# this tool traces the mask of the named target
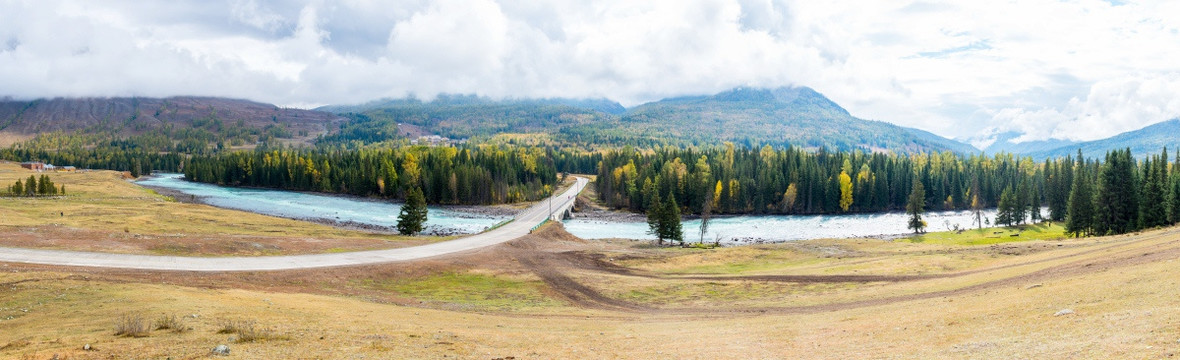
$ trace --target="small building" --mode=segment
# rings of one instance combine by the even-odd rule
[[[73,166],[63,166],[58,168],[58,171],[68,172],[72,172],[76,171],[76,168]]]
[[[19,165],[23,168],[36,171],[41,171],[45,170],[45,164],[41,162],[23,162]]]

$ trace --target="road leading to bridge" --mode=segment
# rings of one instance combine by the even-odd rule
[[[214,272],[237,271],[270,271],[387,263],[427,258],[481,248],[506,242],[528,234],[530,230],[547,219],[552,214],[560,214],[572,207],[576,198],[589,181],[577,176],[575,185],[562,193],[541,201],[515,217],[513,221],[497,228],[478,234],[458,239],[419,246],[393,249],[324,254],[251,257],[190,257],[123,254],[0,247],[0,262],[9,262],[72,266],[153,270]]]

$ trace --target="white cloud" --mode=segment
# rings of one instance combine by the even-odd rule
[[[1180,116],[1176,96],[1180,81],[1173,59],[1180,58],[1180,27],[1172,14],[1180,13],[1179,2],[1131,2],[1117,6],[1101,0],[993,2],[895,2],[760,0],[627,1],[411,0],[393,1],[178,1],[168,2],[51,0],[0,2],[0,97],[207,95],[241,97],[281,104],[350,103],[411,94],[429,98],[439,92],[474,93],[496,97],[608,97],[630,105],[669,96],[710,93],[741,85],[766,86],[802,85],[816,88],[861,117],[883,120],[961,138],[1011,131],[1023,133],[1016,141],[1062,138],[1086,141]]]

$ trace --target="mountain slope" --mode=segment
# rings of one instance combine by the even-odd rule
[[[1119,149],[1130,148],[1134,156],[1141,157],[1153,154],[1158,154],[1165,146],[1171,149],[1180,149],[1180,119],[1173,119],[1145,127],[1141,129],[1127,132],[1105,139],[1079,143],[1048,150],[1032,152],[1026,154],[1036,159],[1062,157],[1076,154],[1077,150],[1081,149],[1085,157],[1099,157],[1104,156],[1106,152]]]
[[[607,100],[544,99],[494,100],[484,97],[461,95],[441,95],[433,101],[425,102],[415,99],[386,99],[359,105],[337,105],[321,107],[316,110],[336,112],[341,114],[356,113],[364,116],[367,122],[384,127],[396,124],[407,124],[421,128],[427,132],[453,138],[465,138],[473,136],[507,133],[526,133],[551,132],[568,126],[598,122],[621,113],[626,110],[617,103]]]
[[[732,141],[754,146],[765,144],[848,150],[915,152],[948,150],[961,153],[978,152],[973,147],[920,130],[901,127],[884,122],[864,120],[852,116],[846,110],[812,89],[804,87],[785,87],[774,89],[739,88],[710,96],[681,97],[644,104],[632,109],[616,121],[586,125],[565,131],[582,139],[597,137],[603,141],[644,143],[670,139],[674,141],[695,144],[709,144],[725,141]]]
[[[91,133],[107,133],[118,136],[134,135],[164,128],[173,130],[200,129],[216,134],[239,132],[259,133],[263,130],[286,134],[303,134],[307,137],[326,132],[339,117],[330,113],[296,109],[284,109],[272,105],[233,99],[201,97],[172,97],[168,98],[62,98],[27,101],[0,101],[0,134],[29,135],[59,131],[64,132],[83,131]]]

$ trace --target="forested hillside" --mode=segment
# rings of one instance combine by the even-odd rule
[[[626,111],[616,103],[603,100],[508,100],[498,101],[472,96],[445,95],[427,103],[413,99],[389,100],[354,106],[330,106],[319,109],[337,112],[365,126],[349,126],[332,140],[381,139],[399,123],[413,125],[431,133],[453,138],[520,133],[541,134],[559,144],[594,147],[679,145],[711,146],[730,141],[749,146],[771,145],[818,149],[911,153],[947,150],[965,154],[979,151],[970,146],[920,130],[901,127],[883,122],[858,119],[824,96],[808,88],[751,89],[740,88],[710,96],[684,97],[648,103]]]
[[[168,98],[63,98],[26,101],[0,101],[0,133],[31,135],[59,132],[69,134],[75,132],[111,135],[114,139],[146,134],[161,134],[175,139],[202,138],[212,141],[220,139],[232,145],[248,144],[275,138],[311,138],[329,130],[342,120],[338,116],[325,112],[280,108],[272,105],[234,99],[199,97],[174,97]]]
[[[950,151],[967,154],[979,151],[969,146],[919,130],[906,128],[883,122],[865,120],[854,117],[841,107],[822,95],[807,87],[771,89],[740,88],[710,96],[674,98],[641,105],[628,111],[624,116],[609,122],[600,122],[571,128],[565,132],[568,138],[597,143],[622,144],[652,144],[665,143],[707,146],[726,141],[736,142],[748,146],[759,146],[764,144],[815,149],[882,151],[904,153]]]
[[[456,95],[441,95],[433,101],[425,102],[415,99],[385,100],[356,106],[328,106],[317,109],[340,113],[355,119],[362,119],[369,123],[371,128],[380,129],[395,127],[400,123],[418,126],[431,133],[451,138],[467,138],[475,136],[489,136],[504,133],[553,133],[570,126],[604,121],[625,110],[620,105],[606,100],[535,99],[496,101],[481,97]],[[358,137],[369,136],[357,132]]]

